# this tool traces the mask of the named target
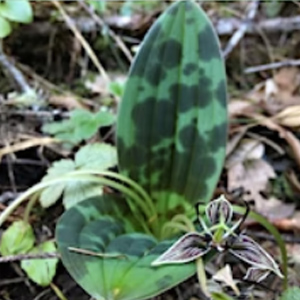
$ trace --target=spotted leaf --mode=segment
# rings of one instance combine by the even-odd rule
[[[111,196],[103,196],[84,201],[65,212],[59,222],[56,231],[56,236],[63,263],[73,278],[95,299],[120,300],[140,300],[152,297],[176,285],[194,274],[196,270],[193,263],[185,264],[180,267],[172,265],[155,268],[150,264],[171,246],[174,241],[159,242],[149,235],[133,232],[137,230],[129,222],[130,216],[126,214],[127,208],[121,205],[121,199],[117,199]]]
[[[227,127],[226,92],[225,72],[216,35],[208,18],[198,5],[193,1],[178,1],[169,7],[160,17],[152,27],[146,36],[131,68],[119,111],[117,126],[117,142],[120,170],[145,188],[156,202],[158,211],[163,214],[181,205],[185,202],[194,203],[200,199],[207,202],[212,195],[222,167],[224,158]]]

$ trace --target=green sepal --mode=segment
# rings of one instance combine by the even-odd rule
[[[129,223],[129,218],[126,214],[127,208],[123,206],[121,200],[109,195],[104,195],[100,197],[89,199],[71,208],[65,212],[59,221],[56,231],[56,238],[58,245],[58,249],[61,254],[63,263],[71,275],[86,292],[96,299],[115,300],[140,300],[152,297],[176,285],[194,274],[196,270],[194,263],[186,264],[179,267],[174,265],[159,267],[152,267],[151,263],[168,248],[174,241],[157,242],[154,237],[133,231],[137,230]],[[72,251],[69,247],[91,251],[95,255],[87,255]]]
[[[167,210],[170,215],[187,210],[184,203],[194,203],[200,200],[206,202],[210,199],[220,174],[224,161],[227,130],[226,85],[226,77],[217,37],[209,20],[200,7],[192,1],[178,1],[170,6],[160,17],[148,32],[135,59],[130,72],[119,111],[117,126],[117,143],[120,169],[122,173],[126,175],[144,187],[156,203],[158,212],[164,215]]]

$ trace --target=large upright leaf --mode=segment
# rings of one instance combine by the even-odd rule
[[[127,175],[143,186],[157,203],[158,212],[165,212],[187,201],[193,203],[199,200],[208,201],[212,194],[220,174],[224,159],[227,128],[226,92],[225,72],[216,35],[209,20],[203,11],[192,1],[178,1],[172,5],[156,22],[146,36],[141,48],[132,66],[120,108],[117,127],[117,142],[120,168],[122,173]]]
[[[195,273],[195,265],[191,263],[180,266],[172,265],[160,267],[152,267],[151,263],[159,256],[170,247],[173,241],[158,243],[152,236],[133,232],[137,229],[130,225],[130,215],[128,215],[128,208],[122,204],[122,199],[107,195],[87,200],[67,210],[60,220],[56,229],[56,236],[59,250],[61,254],[63,263],[73,278],[92,296],[98,300],[142,300],[156,295],[188,278]],[[91,251],[93,255],[85,255],[71,251],[70,247]],[[105,255],[110,257],[101,257],[101,254]]]

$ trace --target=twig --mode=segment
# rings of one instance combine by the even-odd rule
[[[248,28],[255,17],[259,5],[259,1],[254,1],[249,4],[247,16],[245,20],[244,19],[242,24],[237,31],[233,34],[223,52],[223,56],[226,58],[237,45],[242,38],[243,38],[246,33],[247,29]]]
[[[247,68],[244,71],[246,74],[258,72],[274,69],[285,67],[298,66],[300,66],[300,60],[286,60],[284,61],[271,63],[269,64],[260,65]]]
[[[56,0],[52,0],[52,2],[56,7],[62,15],[65,21],[68,26],[72,31],[77,39],[79,40],[83,47],[86,51],[93,62],[98,69],[100,73],[103,77],[106,82],[109,83],[110,79],[106,72],[104,68],[101,64],[93,50],[88,43],[81,33],[77,28],[74,21],[69,17],[65,11],[60,3]]]
[[[253,23],[249,25],[246,31],[249,34],[257,34],[257,28],[264,31],[269,33],[282,32],[289,32],[294,31],[300,29],[300,16],[294,16],[296,17],[277,18],[269,19],[260,21],[255,24]],[[221,19],[216,22],[215,25],[216,30],[219,35],[231,35],[235,31],[242,25],[242,21],[237,18],[224,18],[226,19]]]
[[[16,84],[18,84],[18,85],[20,89],[23,93],[30,93],[33,91],[32,89],[26,81],[22,73],[15,67],[13,63],[11,63],[6,55],[3,50],[3,47],[1,39],[0,42],[0,63],[5,71],[13,78]]]
[[[128,49],[122,40],[114,31],[110,29],[100,17],[95,13],[93,9],[89,6],[82,0],[78,0],[79,4],[88,12],[95,21],[98,24],[102,27],[104,27],[108,28],[108,34],[113,38],[116,43],[120,48],[123,52],[131,64],[133,57]]]
[[[60,258],[60,254],[55,252],[51,253],[46,252],[44,253],[26,254],[12,255],[1,257],[0,258],[0,263],[14,262],[17,261],[37,259],[45,259]]]
[[[25,279],[22,277],[17,277],[19,278],[5,279],[0,281],[0,286],[5,286],[11,284],[16,284],[22,282],[24,282]]]
[[[290,32],[300,30],[300,16],[296,16],[294,17],[282,17],[275,18],[259,21],[256,23],[250,23],[246,30],[246,33],[249,34],[257,35],[258,33],[257,29],[263,30],[266,33]],[[218,20],[214,22],[214,26],[218,35],[221,36],[226,36],[231,35],[241,27],[244,21],[232,16],[231,18],[223,18]],[[49,35],[52,31],[54,26],[60,26],[60,24],[51,23],[51,24],[47,21],[37,21],[31,24],[26,25],[26,31],[22,31],[22,36],[27,37],[25,36],[42,35],[42,36]],[[81,32],[85,33],[89,33],[94,32],[98,30],[98,25],[94,20],[89,17],[77,17],[72,20],[75,25]],[[123,22],[121,27],[115,23],[116,16],[110,16],[112,17],[107,17],[103,20],[107,26],[110,26],[121,30],[125,28],[126,30],[130,30],[127,24]],[[130,22],[130,19],[127,20]]]
[[[12,200],[17,197],[20,193],[16,193],[12,191],[8,191],[4,192],[4,193],[0,195],[0,203],[6,203],[10,200]]]

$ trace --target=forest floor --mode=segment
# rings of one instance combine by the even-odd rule
[[[73,147],[65,147],[65,143],[57,143],[54,135],[46,134],[43,126],[54,121],[67,120],[74,109],[82,109],[95,113],[104,107],[115,116],[129,66],[137,48],[150,26],[169,4],[169,1],[128,1],[104,1],[98,9],[96,16],[78,2],[36,1],[32,3],[34,19],[30,24],[16,26],[13,31],[2,43],[0,60],[0,214],[19,195],[41,180],[52,163],[60,159],[73,157],[81,145],[102,140],[114,145],[114,125],[105,126],[91,137]],[[225,165],[215,195],[225,193],[231,199],[241,198],[252,203],[252,208],[265,217],[279,230],[286,244],[289,261],[289,285],[300,286],[300,175],[300,4],[296,1],[275,1],[267,3],[260,1],[219,2],[209,1],[202,4],[212,22],[220,39],[225,59],[228,81],[230,125]],[[54,291],[57,286],[68,300],[91,299],[71,278],[59,261],[52,285],[42,287],[31,281],[20,267],[19,261],[2,262],[0,257],[0,300],[54,300],[59,298]],[[34,207],[29,217],[38,241],[53,240],[56,222],[64,210],[60,201],[48,208]],[[247,220],[242,227],[275,258],[281,257],[273,236],[252,220]],[[184,300],[199,299],[198,278],[194,277],[154,299],[177,299]],[[243,284],[246,292],[251,287],[254,299],[275,299],[282,290],[279,278],[271,277],[261,285]],[[15,221],[23,218],[26,211],[26,203],[19,206],[9,217],[0,231],[0,236],[6,228]],[[88,46],[96,55],[95,59],[83,46],[83,38],[87,41]],[[35,90],[35,97],[23,96],[27,90]],[[75,22],[76,27],[70,30],[69,17]],[[65,139],[75,138],[70,131]],[[104,76],[109,77],[112,84],[108,85]],[[237,265],[233,273],[239,273],[241,269]],[[239,299],[248,299],[243,294]],[[20,74],[14,73],[15,68]]]

